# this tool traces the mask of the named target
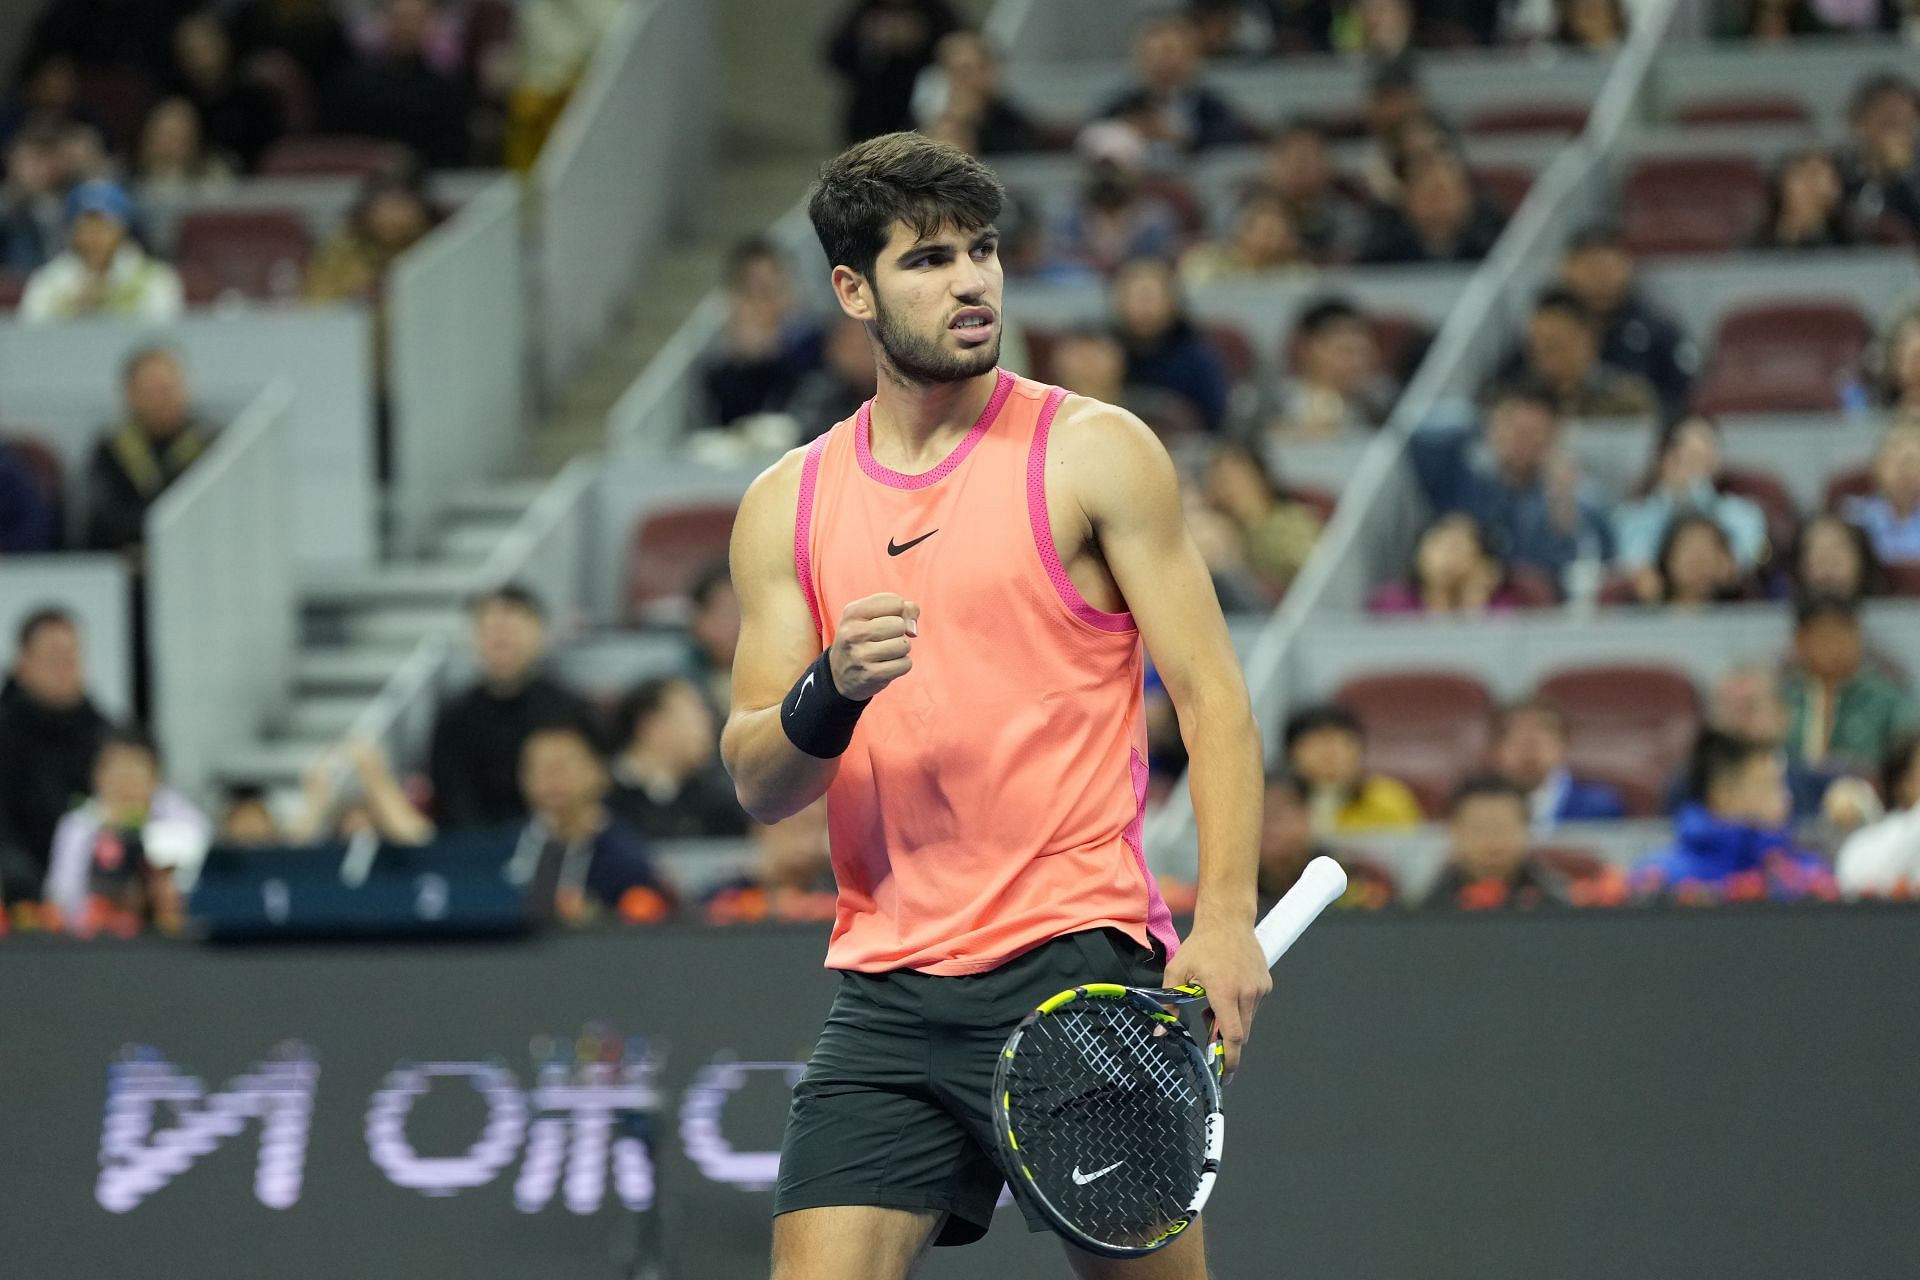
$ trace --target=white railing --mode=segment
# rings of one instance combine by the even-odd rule
[[[662,246],[670,229],[690,218],[699,206],[710,174],[713,94],[712,7],[706,0],[633,0],[602,41],[585,78],[535,166],[532,177],[539,230],[536,242],[540,357],[543,389],[548,396],[578,367],[632,296],[644,260]]]
[[[449,497],[508,469],[517,454],[529,405],[526,355],[529,325],[526,279],[521,267],[521,195],[518,180],[502,177],[468,202],[454,217],[400,259],[389,287],[387,343],[390,391],[395,425],[392,510],[401,551],[420,552],[431,524]]]
[[[191,793],[203,792],[211,779],[216,751],[257,738],[263,724],[280,710],[289,693],[296,624],[294,533],[286,513],[294,478],[289,390],[277,383],[261,394],[220,436],[211,450],[153,505],[146,522],[147,600],[156,725],[173,783]]]

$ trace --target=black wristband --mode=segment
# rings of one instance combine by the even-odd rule
[[[850,743],[856,724],[869,701],[850,699],[841,694],[834,682],[828,653],[823,652],[806,670],[783,701],[780,718],[784,732],[796,748],[816,758],[833,759],[843,754]]]

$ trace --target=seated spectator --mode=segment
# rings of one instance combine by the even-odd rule
[[[143,199],[174,199],[218,193],[234,185],[236,162],[208,144],[202,133],[199,112],[190,99],[177,96],[163,100],[148,112],[133,165],[133,176]]]
[[[1090,326],[1079,326],[1065,329],[1057,335],[1052,348],[1050,378],[1057,385],[1076,394],[1112,404],[1122,404],[1125,396],[1126,354],[1118,339],[1108,329]]]
[[[1628,874],[1635,897],[1667,899],[1685,904],[1766,900],[1785,901],[1836,896],[1832,873],[1823,858],[1795,847],[1789,825],[1791,806],[1780,753],[1771,745],[1708,730],[1696,745],[1689,771],[1689,803],[1675,816],[1675,843],[1636,862]]]
[[[1788,563],[1789,571],[1779,593],[1791,598],[1801,596],[1828,596],[1856,602],[1886,593],[1885,573],[1864,530],[1837,515],[1824,513],[1809,518],[1800,525]]]
[[[1583,419],[1651,416],[1658,408],[1658,395],[1645,379],[1612,367],[1600,357],[1601,334],[1596,320],[1571,289],[1551,286],[1538,297],[1530,316],[1523,347],[1510,358],[1501,377],[1531,379],[1554,394],[1563,415]]]
[[[796,303],[790,271],[783,255],[770,241],[755,236],[735,245],[728,266],[729,314],[719,355],[709,363],[703,376],[716,420],[724,426],[750,414],[783,409],[804,378],[822,364],[823,331],[818,321]]]
[[[1406,172],[1399,205],[1377,212],[1361,257],[1364,262],[1390,264],[1453,263],[1478,262],[1491,251],[1504,226],[1504,219],[1492,205],[1476,194],[1462,159],[1449,152],[1418,158]]]
[[[512,823],[525,818],[528,802],[519,789],[523,746],[534,731],[557,724],[589,732],[593,717],[585,701],[541,672],[547,641],[544,611],[537,597],[523,585],[511,583],[478,596],[471,605],[472,641],[481,679],[439,706],[433,728],[429,765],[439,825],[453,829]]]
[[[922,131],[953,142],[973,154],[983,156],[1039,150],[1046,142],[1040,126],[1004,96],[999,55],[990,42],[979,33],[959,29],[943,36],[937,46],[934,66],[921,74],[914,96],[915,114]]]
[[[133,204],[121,186],[105,180],[89,180],[72,189],[66,200],[67,248],[30,275],[18,310],[21,321],[43,323],[96,315],[129,316],[158,324],[177,319],[185,305],[181,279],[170,265],[150,257],[129,233],[136,217]]]
[[[1426,909],[1476,911],[1512,908],[1522,910],[1566,904],[1567,891],[1562,878],[1529,856],[1529,797],[1518,785],[1499,775],[1485,774],[1468,778],[1453,792],[1448,805],[1449,843],[1447,861],[1423,904]]]
[[[1414,47],[1416,24],[1415,6],[1409,0],[1355,0],[1334,18],[1331,31],[1335,51],[1359,55],[1376,62],[1390,62],[1407,56]]]
[[[1783,749],[1790,731],[1790,715],[1784,695],[1782,677],[1773,667],[1761,664],[1747,664],[1733,668],[1716,681],[1709,692],[1706,708],[1706,728]],[[1825,796],[1836,774],[1787,756],[1786,777],[1794,820],[1813,819],[1821,814]],[[1669,791],[1664,806],[1671,813],[1687,803],[1686,778],[1682,776]]]
[[[186,15],[173,31],[170,93],[185,99],[196,109],[202,134],[210,145],[233,156],[248,170],[256,167],[263,152],[286,130],[279,100],[266,86],[240,73],[235,63],[231,40],[217,13],[210,7]]]
[[[1880,401],[1897,420],[1920,422],[1920,309],[1909,309],[1890,325],[1882,345]]]
[[[1136,30],[1132,55],[1139,82],[1095,113],[1101,119],[1123,121],[1141,134],[1162,158],[1251,140],[1255,132],[1234,107],[1199,81],[1202,67],[1200,31],[1191,14],[1183,10],[1161,10],[1141,19]]]
[[[826,52],[829,66],[848,83],[849,95],[845,118],[846,144],[913,127],[911,107],[916,79],[933,60],[939,40],[960,27],[960,20],[946,0],[853,0],[835,27]]]
[[[387,139],[404,144],[432,168],[461,167],[473,157],[468,121],[473,98],[457,73],[437,68],[431,59],[434,12],[432,0],[385,0],[383,19],[377,26],[379,43],[337,72],[321,94],[321,119],[326,131]]]
[[[638,833],[650,839],[679,839],[746,835],[748,819],[717,756],[720,729],[702,691],[686,677],[661,677],[644,681],[623,699],[616,718],[616,740],[624,745],[612,763],[613,787],[607,798],[608,807]]]
[[[1397,390],[1382,364],[1372,325],[1364,314],[1344,298],[1330,297],[1311,302],[1295,322],[1298,339],[1298,370],[1283,389],[1281,411],[1268,423],[1265,435],[1270,441],[1325,439],[1367,431],[1379,426],[1390,412]]]
[[[1871,496],[1853,496],[1842,502],[1841,515],[1865,531],[1876,557],[1883,563],[1920,562],[1920,423],[1892,427],[1882,439],[1873,467],[1875,491]]]
[[[1427,527],[1417,544],[1410,578],[1382,585],[1369,597],[1368,610],[1380,614],[1454,614],[1470,616],[1517,607],[1521,601],[1508,584],[1505,567],[1487,549],[1477,520],[1462,511],[1440,516]]]
[[[1275,23],[1280,20],[1280,8],[1295,9],[1303,6],[1296,3],[1272,7],[1261,0],[1190,0],[1188,7],[1199,31],[1201,52],[1205,60],[1246,59],[1262,58],[1273,52],[1276,36]]]
[[[1286,207],[1296,233],[1309,256],[1320,263],[1344,262],[1357,255],[1368,232],[1368,215],[1363,205],[1339,189],[1324,125],[1302,116],[1285,124],[1267,146],[1261,187],[1278,197]]]
[[[1282,56],[1327,52],[1332,50],[1331,29],[1335,18],[1336,0],[1277,0],[1277,3],[1257,3],[1238,7],[1267,9],[1273,28],[1274,52]]]
[[[1734,29],[1736,33],[1756,42],[1772,44],[1784,43],[1803,36],[1824,34],[1828,29],[1813,10],[1812,0],[1749,0],[1744,8],[1744,18]]]
[[[1916,103],[1914,85],[1902,75],[1888,72],[1871,75],[1858,86],[1851,101],[1849,115],[1852,138],[1838,156],[1847,206],[1856,226],[1878,237],[1886,228],[1896,229],[1910,239],[1920,238],[1920,103]]]
[[[1839,599],[1814,597],[1797,605],[1793,665],[1783,693],[1791,716],[1785,747],[1789,757],[1832,770],[1870,770],[1877,767],[1894,737],[1916,723],[1916,708],[1911,698],[1892,678],[1868,663],[1856,604]]]
[[[841,315],[829,328],[823,351],[823,366],[804,375],[791,397],[787,408],[798,427],[796,443],[806,443],[827,431],[837,423],[855,415],[863,403],[876,394],[877,372],[872,344],[863,323]]]
[[[1347,889],[1333,904],[1337,908],[1377,910],[1391,905],[1397,895],[1396,886],[1386,873],[1369,862],[1344,856],[1316,838],[1309,811],[1309,788],[1300,776],[1283,767],[1270,772],[1266,780],[1257,885],[1261,912],[1266,911],[1291,889],[1309,862],[1323,855],[1340,862],[1348,877]]]
[[[351,301],[378,303],[383,295],[386,276],[401,255],[428,235],[439,218],[418,174],[378,174],[365,180],[343,224],[321,244],[308,266],[305,290],[309,299],[318,302]]]
[[[31,68],[54,58],[65,62],[70,72],[129,71],[148,75],[158,70],[169,29],[194,0],[151,0],[137,4],[124,4],[109,0],[49,0],[45,3],[24,6],[25,12],[40,11],[27,40],[23,64]]]
[[[1075,198],[1056,212],[1049,228],[1042,275],[1065,280],[1112,274],[1121,264],[1135,257],[1171,257],[1181,242],[1180,218],[1167,200],[1148,191],[1143,183],[1144,151],[1137,137],[1123,126],[1100,123],[1085,130],[1078,145],[1087,162]]]
[[[1607,55],[1617,51],[1629,34],[1629,23],[1624,0],[1556,0],[1558,15],[1557,41],[1561,46],[1597,55]]]
[[[24,275],[40,268],[59,252],[64,239],[64,215],[61,197],[61,170],[58,129],[49,123],[35,123],[21,127],[5,144],[4,173],[0,175],[0,270]]]
[[[269,848],[289,843],[269,803],[265,790],[257,785],[245,784],[228,788],[223,809],[215,828],[215,844],[247,848]]]
[[[1699,353],[1675,321],[1646,301],[1634,288],[1635,260],[1618,227],[1603,225],[1585,228],[1571,239],[1561,263],[1560,281],[1585,307],[1600,331],[1599,357],[1605,365],[1645,379],[1652,385],[1667,415],[1683,413],[1692,379],[1699,365]]]
[[[0,556],[51,552],[59,548],[60,533],[57,508],[44,488],[42,480],[21,451],[0,438]]]
[[[125,934],[149,924],[171,934],[184,925],[184,893],[190,889],[213,833],[207,819],[186,799],[162,784],[160,753],[142,732],[124,729],[107,731],[99,740],[91,775],[91,798],[61,819],[55,832],[45,899],[59,909],[67,931],[87,937],[103,930]]]
[[[1412,461],[1431,504],[1439,511],[1471,514],[1485,535],[1489,550],[1512,566],[1541,569],[1558,581],[1576,560],[1608,557],[1611,535],[1604,508],[1596,492],[1581,479],[1577,466],[1561,447],[1557,398],[1545,391],[1523,383],[1497,389],[1487,407],[1484,457],[1473,456],[1473,432],[1430,428],[1417,432],[1411,440]]]
[[[109,726],[93,705],[86,690],[80,634],[72,616],[54,607],[31,612],[19,629],[12,670],[0,692],[0,901],[38,901],[48,869],[55,830],[60,820],[89,791],[98,742]]]
[[[1920,893],[1920,738],[1905,736],[1892,744],[1882,766],[1881,784],[1887,812],[1885,817],[1850,834],[1840,847],[1836,859],[1836,877],[1841,893],[1849,898],[1910,898]]]
[[[1180,274],[1190,287],[1225,281],[1270,279],[1309,271],[1313,266],[1284,201],[1257,188],[1242,199],[1229,237],[1206,241],[1187,250],[1180,258]]]
[[[1754,593],[1750,577],[1741,570],[1725,530],[1711,517],[1693,511],[1676,516],[1667,526],[1653,563],[1642,568],[1634,585],[1642,603],[1680,609],[1690,609],[1751,598]]]
[[[1113,279],[1111,308],[1117,335],[1127,354],[1127,385],[1154,387],[1181,395],[1195,407],[1204,430],[1217,433],[1225,423],[1230,388],[1226,369],[1210,343],[1186,313],[1173,266],[1160,258],[1136,258],[1123,265]]]
[[[1244,565],[1277,601],[1307,562],[1321,530],[1321,519],[1310,506],[1285,499],[1259,452],[1238,444],[1221,444],[1213,449],[1206,468],[1204,495],[1211,506],[1229,520],[1240,538]]]
[[[1751,245],[1759,249],[1819,249],[1850,246],[1856,241],[1844,203],[1840,177],[1834,161],[1821,149],[1807,148],[1790,153],[1780,164],[1772,181],[1769,212]]]
[[[1765,513],[1752,500],[1719,491],[1717,483],[1721,467],[1721,435],[1718,423],[1697,413],[1669,424],[1662,433],[1644,495],[1615,509],[1612,520],[1616,564],[1631,570],[1653,564],[1675,518],[1687,514],[1704,514],[1720,527],[1739,568],[1749,571],[1763,559],[1768,549]]]
[[[673,892],[654,870],[646,841],[609,810],[605,802],[609,777],[590,737],[581,727],[549,724],[532,730],[521,749],[518,791],[525,795],[532,816],[507,872],[511,881],[527,887],[531,913],[542,922],[574,927],[610,917],[633,923],[649,923],[665,918],[678,906]]]
[[[1619,820],[1627,816],[1621,794],[1612,786],[1576,777],[1568,766],[1568,728],[1564,714],[1549,702],[1531,698],[1503,708],[1496,722],[1490,758],[1495,774],[1519,790],[1525,800],[1532,830],[1544,834],[1564,823]]]
[[[1376,64],[1369,78],[1362,113],[1366,133],[1378,155],[1389,151],[1391,140],[1401,126],[1414,119],[1433,114],[1433,109],[1419,81],[1414,60],[1408,56],[1382,60]]]
[[[104,436],[94,451],[87,478],[86,546],[91,550],[125,552],[137,565],[144,563],[144,520],[153,503],[213,445],[214,434],[195,417],[182,365],[172,351],[155,346],[135,352],[124,364],[123,383],[126,408],[122,423]]]
[[[1402,203],[1407,178],[1417,164],[1441,157],[1464,158],[1460,139],[1450,124],[1434,111],[1422,110],[1409,115],[1373,138],[1374,146],[1364,162],[1364,181],[1369,194],[1381,206],[1397,206]]]
[[[702,910],[709,923],[720,925],[769,921],[798,922],[825,922],[834,919],[837,907],[837,888],[830,859],[825,799],[821,799],[773,826],[753,826],[756,866],[747,874],[724,883],[705,896]]]
[[[1358,719],[1340,706],[1329,704],[1307,707],[1289,718],[1283,734],[1285,763],[1307,784],[1313,830],[1318,834],[1408,828],[1419,825],[1423,817],[1418,802],[1406,785],[1385,776],[1366,774],[1363,734]]]
[[[286,56],[303,72],[309,85],[323,85],[353,57],[345,26],[329,0],[243,0],[238,6],[230,6],[230,31],[238,56],[244,61],[265,53]]]
[[[731,707],[730,682],[741,626],[739,601],[731,581],[729,563],[723,558],[705,567],[688,587],[692,611],[689,620],[685,673],[703,691],[716,715],[724,723]]]

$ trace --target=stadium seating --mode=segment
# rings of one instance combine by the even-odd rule
[[[1559,709],[1567,721],[1570,767],[1578,774],[1619,782],[1627,780],[1658,789],[1681,768],[1702,720],[1698,696],[1690,677],[1669,667],[1606,663],[1550,673],[1538,686],[1537,696]]]
[[[684,615],[685,593],[692,577],[707,565],[725,557],[738,504],[727,502],[666,508],[649,513],[633,529],[628,579],[627,612],[630,622],[672,622]]]
[[[1348,679],[1333,696],[1363,724],[1369,769],[1398,779],[1412,789],[1429,816],[1442,815],[1451,788],[1482,761],[1490,742],[1493,699],[1477,677],[1441,671],[1405,671]]]
[[[210,271],[222,289],[233,289],[250,298],[266,300],[291,298],[299,293],[310,244],[305,222],[291,210],[200,210],[183,215],[177,231],[175,251],[182,264],[196,264]]]
[[[1759,469],[1724,468],[1718,479],[1719,488],[1724,492],[1744,497],[1758,505],[1766,516],[1769,543],[1778,553],[1790,545],[1799,520],[1797,506],[1783,483],[1773,474]]]
[[[1753,93],[1702,96],[1683,103],[1673,114],[1674,123],[1690,127],[1701,127],[1770,124],[1796,125],[1811,124],[1811,116],[1804,102],[1788,94]]]
[[[1873,335],[1871,325],[1850,300],[1749,303],[1725,314],[1715,335],[1710,363],[1694,396],[1695,408],[1711,414],[1817,411],[1838,408],[1842,382],[1861,373],[1862,360]]]
[[[1629,246],[1639,254],[1709,253],[1726,251],[1749,240],[1764,216],[1768,198],[1768,178],[1758,162],[1743,156],[1643,157],[1629,170],[1621,194],[1621,225]]]
[[[1469,134],[1494,135],[1536,133],[1561,134],[1569,137],[1577,135],[1584,129],[1590,111],[1587,104],[1575,102],[1541,102],[1483,108],[1467,117],[1465,128]]]
[[[361,177],[397,170],[405,166],[406,152],[395,144],[377,139],[336,136],[295,136],[282,139],[271,146],[262,157],[259,171],[266,176],[338,176]]]

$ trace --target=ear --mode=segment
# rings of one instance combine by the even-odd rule
[[[876,317],[872,290],[867,278],[844,265],[837,265],[832,269],[831,282],[836,298],[844,314],[863,323],[873,321]]]

